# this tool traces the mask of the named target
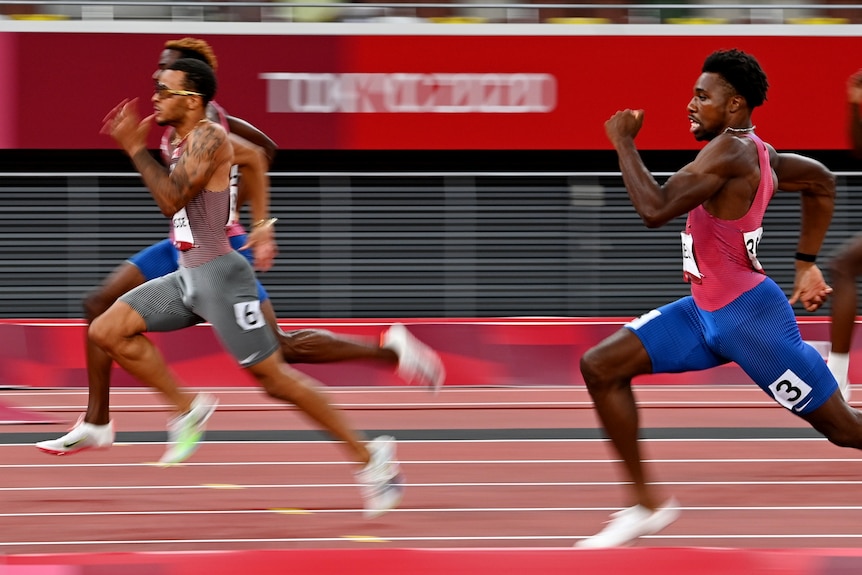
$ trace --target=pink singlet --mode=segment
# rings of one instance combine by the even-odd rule
[[[684,278],[691,283],[692,295],[699,308],[709,311],[713,311],[723,307],[745,292],[756,286],[766,278],[765,273],[757,258],[757,248],[762,236],[762,222],[765,211],[775,191],[774,176],[769,160],[768,150],[760,138],[753,133],[744,135],[751,139],[757,147],[761,177],[752,205],[744,216],[735,220],[722,220],[708,213],[702,205],[689,212],[685,230],[682,234],[684,261]]]

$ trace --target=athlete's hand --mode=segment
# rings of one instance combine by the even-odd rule
[[[137,111],[137,99],[124,99],[107,114],[103,120],[103,125],[100,133],[111,136],[131,157],[140,150],[146,149],[147,138],[153,114],[141,120]]]
[[[239,249],[252,249],[254,256],[254,267],[256,271],[265,272],[270,270],[278,253],[278,248],[275,240],[274,225],[264,225],[253,229],[248,235],[246,243]]]
[[[821,270],[814,264],[808,264],[804,262],[796,262],[797,265],[794,286],[794,290],[789,302],[792,306],[799,300],[807,311],[812,312],[820,308],[826,301],[832,292],[832,288],[825,282]]]
[[[618,141],[628,138],[634,139],[637,135],[643,124],[644,114],[644,110],[635,110],[628,109],[616,112],[605,124],[605,131],[610,141],[616,146]]]

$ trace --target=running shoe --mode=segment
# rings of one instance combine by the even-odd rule
[[[445,381],[446,373],[442,362],[438,354],[411,334],[403,324],[395,323],[382,335],[382,347],[393,350],[398,356],[399,361],[397,371],[398,375],[409,384],[418,383],[427,387],[434,393],[438,393]]]
[[[36,444],[36,448],[46,453],[58,456],[72,454],[89,449],[107,449],[111,447],[115,438],[113,422],[103,425],[97,425],[85,422],[82,414],[75,425],[66,435],[56,439],[43,441]]]
[[[168,434],[168,448],[158,463],[164,465],[170,465],[180,463],[190,457],[197,449],[205,434],[206,424],[218,405],[218,400],[215,396],[205,393],[199,393],[193,401],[191,409],[186,413],[169,421],[167,430]]]
[[[388,436],[379,436],[367,444],[372,458],[367,465],[356,474],[364,500],[364,517],[370,519],[375,518],[396,507],[402,499],[404,488],[404,481],[399,469],[399,465],[395,458],[395,438]]]
[[[639,537],[657,533],[675,521],[678,517],[680,512],[677,501],[672,498],[656,510],[651,510],[640,505],[624,509],[611,515],[611,519],[602,531],[595,535],[577,542],[575,546],[581,548],[603,548],[623,546],[629,544]]]

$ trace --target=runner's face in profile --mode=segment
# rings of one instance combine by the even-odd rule
[[[722,133],[727,126],[728,113],[727,109],[732,93],[732,89],[719,75],[712,73],[703,73],[698,79],[693,90],[694,94],[688,105],[688,112],[690,124],[690,131],[697,141],[709,141]]]
[[[187,98],[200,96],[199,94],[187,90],[182,86],[185,79],[185,73],[177,70],[165,70],[154,83],[154,92],[151,99],[153,103],[156,114],[155,120],[158,125],[174,125],[182,121],[187,111]]]

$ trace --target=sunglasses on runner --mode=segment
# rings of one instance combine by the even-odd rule
[[[159,99],[165,99],[174,96],[203,96],[203,93],[185,90],[175,90],[169,88],[164,84],[157,82],[154,87],[154,94],[156,94]]]

